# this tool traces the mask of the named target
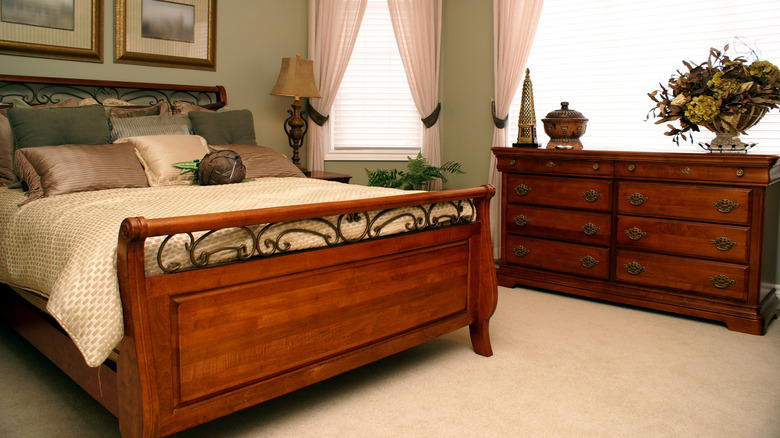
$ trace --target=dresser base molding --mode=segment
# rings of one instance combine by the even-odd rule
[[[733,304],[725,305],[720,301],[678,293],[672,290],[666,291],[642,288],[630,285],[600,282],[581,277],[570,277],[554,274],[547,275],[536,270],[527,270],[520,267],[502,267],[497,270],[498,284],[504,287],[513,288],[518,286],[536,288],[547,291],[560,292],[605,301],[667,312],[724,323],[729,330],[756,335],[763,335],[772,319],[777,316],[780,309],[780,301],[775,290],[767,294],[758,306],[737,305]]]

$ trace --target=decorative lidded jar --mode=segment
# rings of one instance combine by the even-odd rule
[[[546,148],[575,149],[582,149],[583,146],[579,139],[585,132],[588,119],[583,116],[583,114],[568,107],[569,102],[561,102],[561,109],[548,113],[546,117],[542,119],[545,133],[551,138]]]

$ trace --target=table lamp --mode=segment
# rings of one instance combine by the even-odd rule
[[[321,97],[314,79],[313,64],[312,60],[301,59],[301,55],[297,53],[296,58],[283,58],[279,75],[276,84],[271,91],[270,95],[293,96],[292,110],[288,110],[289,116],[285,121],[283,126],[293,150],[292,162],[305,173],[309,171],[304,166],[300,164],[299,151],[304,136],[307,130],[307,122],[301,116],[306,114],[301,109],[300,97],[312,97],[317,98]]]

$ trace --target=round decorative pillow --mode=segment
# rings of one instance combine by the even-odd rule
[[[243,181],[246,174],[246,169],[240,156],[235,152],[231,150],[221,150],[206,154],[199,163],[197,169],[198,180],[200,185],[206,185],[229,184]]]

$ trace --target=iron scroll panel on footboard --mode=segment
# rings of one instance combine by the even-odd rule
[[[379,211],[366,211],[286,222],[279,222],[253,226],[243,226],[226,229],[210,230],[204,233],[195,234],[191,232],[166,236],[156,247],[157,266],[163,273],[171,273],[186,269],[204,268],[218,264],[249,260],[254,257],[267,257],[302,250],[328,247],[365,240],[371,240],[396,234],[428,230],[472,222],[476,217],[473,201],[466,199],[402,208],[392,208]]]
[[[141,240],[156,236],[164,236],[157,249],[157,265],[162,272],[169,273],[182,270],[181,263],[165,263],[166,246],[174,236],[185,236],[184,248],[193,268],[201,268],[216,264],[210,262],[212,256],[224,252],[232,252],[235,260],[247,260],[254,257],[264,257],[296,250],[284,240],[285,236],[296,233],[304,233],[318,238],[322,243],[316,247],[328,247],[363,240],[372,240],[384,236],[383,229],[391,223],[402,222],[406,231],[420,231],[473,222],[479,209],[474,203],[488,202],[496,190],[489,185],[477,188],[441,191],[334,203],[281,207],[206,215],[156,219],[126,218],[121,227],[120,238],[129,242]],[[199,250],[202,244],[216,233],[226,229],[239,230],[250,243]],[[436,206],[447,205],[452,213],[434,214]],[[345,230],[346,224],[360,224],[358,232]],[[327,232],[319,231],[311,227],[312,223],[321,225]],[[285,230],[273,234],[273,238],[267,238],[279,226],[285,226]]]

